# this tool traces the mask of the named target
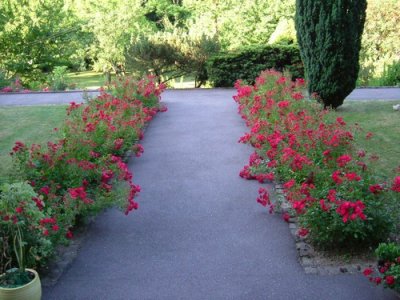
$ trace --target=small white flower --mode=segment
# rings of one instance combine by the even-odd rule
[[[396,104],[398,105],[394,105],[393,108],[395,111],[400,111],[400,104]]]

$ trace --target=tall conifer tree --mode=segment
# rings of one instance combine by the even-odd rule
[[[309,82],[309,89],[310,93],[317,93],[323,102],[325,107],[330,107],[335,108],[343,104],[345,97],[350,94],[355,87],[359,69],[359,55],[361,44],[361,39],[365,22],[367,1],[365,0],[296,0],[296,18],[295,18],[298,41],[300,48],[301,54],[305,67],[306,76]]]

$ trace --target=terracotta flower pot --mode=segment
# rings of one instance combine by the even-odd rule
[[[0,287],[0,299],[3,300],[41,300],[42,291],[41,286],[39,275],[35,270],[31,269],[25,269],[35,275],[34,279],[30,282],[22,286],[15,288],[4,288]]]

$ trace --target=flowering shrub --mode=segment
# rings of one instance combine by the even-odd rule
[[[261,73],[254,86],[242,85],[240,81],[236,82],[237,95],[233,98],[239,105],[239,112],[250,130],[238,141],[251,144],[256,150],[250,157],[249,164],[241,171],[240,176],[247,179],[256,179],[260,182],[278,180],[283,183],[284,191],[292,209],[291,213],[299,216],[303,236],[308,234],[313,243],[323,248],[352,247],[356,248],[374,244],[386,238],[393,228],[400,182],[400,176],[395,177],[392,184],[378,177],[369,163],[377,158],[369,155],[363,150],[356,147],[354,141],[363,137],[362,129],[357,127],[352,128],[340,117],[335,117],[334,113],[322,109],[318,103],[305,99],[301,92],[305,84],[304,80],[298,78],[294,83],[290,78],[270,69]],[[271,204],[265,198],[265,190],[260,192],[260,196],[257,201],[265,206]],[[371,138],[371,134],[367,134],[367,138]]]
[[[98,97],[88,100],[88,104],[78,104],[73,101],[67,109],[67,115],[63,126],[57,130],[62,134],[63,138],[55,142],[48,142],[46,147],[34,144],[30,146],[18,141],[11,151],[18,174],[23,180],[27,180],[38,195],[31,199],[46,218],[42,219],[40,225],[44,227],[43,235],[49,237],[53,244],[63,242],[67,239],[72,237],[72,229],[77,219],[97,212],[109,206],[118,206],[127,214],[138,207],[135,197],[141,188],[132,182],[133,176],[124,160],[127,152],[132,151],[139,157],[143,151],[143,147],[138,143],[143,137],[143,128],[158,111],[165,110],[159,103],[161,93],[165,87],[156,85],[153,76],[137,82],[131,79],[121,80],[129,89],[134,90],[135,94],[125,91],[123,86],[119,86],[120,98],[115,95],[102,91]]]
[[[24,269],[26,264],[34,268],[37,265],[42,257],[49,255],[52,249],[52,246],[48,238],[43,233],[48,230],[56,231],[59,229],[54,226],[47,226],[44,221],[46,220],[44,213],[39,208],[32,199],[40,199],[29,184],[24,182],[19,182],[11,184],[3,184],[0,188],[0,274],[3,274],[6,270],[14,266],[16,260],[20,268]]]
[[[382,284],[386,287],[394,289],[400,292],[400,246],[393,243],[383,243],[378,246],[375,253],[378,259],[378,269],[377,271],[372,268],[368,268],[363,271],[364,275],[368,277],[370,281],[376,284]]]

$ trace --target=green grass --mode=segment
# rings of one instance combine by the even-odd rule
[[[88,71],[84,71],[86,72],[72,73],[67,74],[67,83],[70,84],[75,83],[77,89],[97,89],[105,85],[105,77],[102,72]],[[194,82],[194,78],[190,76],[185,76],[187,77],[182,77],[174,79],[168,81],[168,86],[172,88],[194,88],[195,86]],[[112,79],[116,77],[112,74]]]
[[[84,71],[86,72],[72,73],[67,74],[67,82],[68,84],[75,83],[77,89],[97,89],[105,85],[105,78],[103,74],[99,72],[91,71]]]
[[[19,107],[5,106],[0,106],[0,183],[7,179],[7,174],[9,174],[12,163],[11,158],[9,154],[16,140],[17,141],[21,141],[26,144],[36,143],[37,144],[44,144],[50,140],[55,140],[57,136],[53,129],[62,125],[65,114],[66,106],[62,105],[54,105],[50,106],[23,106]]]
[[[377,171],[389,177],[392,177],[396,168],[400,166],[400,149],[399,145],[400,135],[400,111],[394,111],[392,106],[399,103],[399,101],[347,101],[345,104],[337,109],[337,114],[341,115],[348,124],[359,124],[363,130],[363,134],[371,132],[375,135],[369,140],[364,141],[362,140],[358,141],[359,146],[364,149],[369,153],[378,155],[379,159],[376,164]]]

